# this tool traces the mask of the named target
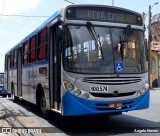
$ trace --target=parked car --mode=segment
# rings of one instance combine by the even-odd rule
[[[4,97],[8,97],[6,96],[10,97],[11,95],[11,94],[7,92],[7,91],[4,87],[4,73],[0,73],[0,96]]]

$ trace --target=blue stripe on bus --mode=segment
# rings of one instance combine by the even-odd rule
[[[109,101],[101,101],[85,100],[81,98],[77,97],[72,94],[68,92],[67,91],[63,97],[62,101],[63,109],[63,115],[66,116],[86,115],[93,114],[102,114],[109,113],[124,112],[135,110],[145,109],[149,107],[149,103],[150,91],[149,88],[146,93],[142,96],[134,99],[125,100],[113,101],[116,102],[122,102],[126,108],[127,107],[129,108],[119,109],[110,109],[106,106],[104,105],[109,105],[108,104],[113,102]]]
[[[37,66],[48,64],[49,64],[49,61],[41,61],[43,62],[32,63],[34,64],[23,65],[22,68],[25,68]]]
[[[37,66],[48,64],[49,64],[49,61],[41,61],[43,62],[31,63],[33,64],[22,65],[22,68],[27,68]],[[9,71],[16,70],[18,69],[16,68],[10,68]],[[5,72],[6,72],[6,71],[5,70]]]
[[[10,68],[9,71],[13,70],[17,70],[17,68],[15,66],[14,68]],[[7,70],[4,71],[7,72]]]

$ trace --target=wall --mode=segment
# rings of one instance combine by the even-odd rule
[[[157,87],[158,85],[158,52],[157,51],[153,51],[152,49],[151,56],[151,62],[152,66],[151,64],[152,74],[152,85],[153,87]]]

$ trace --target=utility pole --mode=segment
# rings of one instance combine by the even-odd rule
[[[149,5],[149,17],[148,32],[148,76],[149,88],[152,89],[152,75],[151,77],[152,73],[152,68],[151,65],[152,67],[151,60],[151,44],[152,40],[151,29],[151,19],[152,15],[151,10],[151,5]]]
[[[148,30],[148,76],[149,88],[152,89],[152,70],[151,55],[151,44],[152,40],[151,27],[151,21],[152,15],[151,8],[152,10],[153,6],[158,5],[159,2],[155,2],[152,6],[150,4],[149,7],[149,12],[147,14],[143,13],[144,19],[144,21],[147,16],[148,15],[149,15],[149,19]]]

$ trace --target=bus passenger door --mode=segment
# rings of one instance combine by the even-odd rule
[[[10,89],[11,84],[10,83],[9,76],[9,72],[10,60],[10,56],[8,55],[6,55],[5,60],[5,68],[4,81],[4,85],[6,90],[9,91],[9,94],[11,90]]]
[[[160,87],[160,54],[158,52],[158,87]]]
[[[57,35],[58,26],[52,26],[49,31],[50,35],[49,40],[49,53],[50,51],[49,60],[49,71],[50,75],[49,79],[50,89],[50,95],[51,109],[59,112],[61,111],[61,86],[60,88],[61,84],[61,57],[60,44],[57,37],[58,33]]]
[[[17,96],[23,97],[22,96],[22,47],[20,47],[17,51]]]

